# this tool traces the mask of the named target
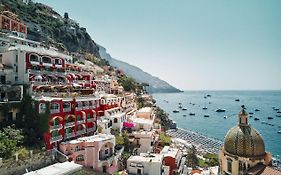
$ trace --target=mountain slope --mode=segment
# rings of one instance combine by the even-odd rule
[[[137,82],[142,83],[148,83],[149,85],[148,89],[147,87],[148,92],[152,93],[165,92],[180,92],[180,90],[172,86],[166,82],[158,78],[153,76],[137,67],[124,62],[113,58],[107,53],[105,48],[101,46],[99,46],[99,53],[101,57],[109,62],[109,64],[122,70],[129,76],[135,79]]]

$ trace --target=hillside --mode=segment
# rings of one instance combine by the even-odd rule
[[[79,23],[69,18],[67,12],[63,17],[55,11],[50,7],[41,3],[29,2],[29,4],[26,4],[19,0],[0,0],[1,4],[1,10],[8,10],[18,15],[21,20],[25,21],[28,27],[28,34],[27,38],[33,40],[47,43],[53,45],[62,50],[66,50],[70,52],[86,52],[91,53],[97,57],[99,57],[98,47],[96,43],[92,40],[90,35],[87,33],[86,28],[80,27]]]
[[[148,92],[152,93],[167,92],[180,92],[180,90],[172,86],[166,82],[158,78],[153,76],[137,67],[124,62],[113,58],[107,53],[105,48],[101,46],[99,46],[99,51],[101,58],[106,60],[110,63],[109,64],[122,70],[129,76],[135,79],[137,82],[142,83],[148,83],[149,85],[148,89],[147,87]]]
[[[28,27],[28,33],[27,38],[33,40],[45,43],[49,45],[52,45],[58,48],[62,51],[76,52],[93,54],[96,58],[102,58],[108,60],[111,65],[120,69],[140,83],[148,83],[150,86],[146,89],[150,92],[179,92],[179,90],[174,87],[170,85],[166,82],[143,71],[137,67],[133,66],[121,61],[114,59],[107,53],[105,48],[99,46],[93,41],[91,37],[87,32],[86,28],[80,26],[79,23],[75,21],[69,17],[68,13],[66,13],[62,16],[52,9],[53,8],[41,3],[37,3],[31,1],[27,4],[20,0],[0,0],[1,4],[0,6],[1,10],[8,10],[18,15],[18,19],[24,20]],[[102,57],[99,55],[103,55]]]

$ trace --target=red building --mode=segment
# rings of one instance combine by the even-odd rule
[[[23,22],[18,19],[17,15],[11,12],[7,11],[3,11],[0,15],[0,29],[5,32],[10,32],[14,31],[22,33],[27,34],[27,26]]]
[[[180,164],[180,162],[182,158],[182,154],[180,150],[176,148],[172,148],[168,146],[165,146],[162,150],[160,154],[164,155],[163,164],[170,167],[170,170],[169,175],[173,175],[174,172],[177,172],[178,168]]]

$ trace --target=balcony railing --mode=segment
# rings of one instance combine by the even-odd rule
[[[53,131],[54,130],[58,130],[62,129],[63,125],[62,127],[62,124],[60,124],[56,125],[50,126],[50,130]]]
[[[63,108],[63,112],[70,112],[71,110],[70,106],[69,108]]]
[[[66,133],[65,135],[65,139],[67,139],[75,137],[75,133]]]
[[[81,135],[86,133],[86,130],[85,129],[77,131],[77,135]]]
[[[75,126],[75,122],[67,122],[66,124],[65,122],[64,128],[67,128]]]
[[[85,120],[79,120],[78,119],[77,124],[81,124],[85,123]]]
[[[49,140],[53,143],[54,142],[60,141],[64,138],[60,135],[58,136],[53,137]]]
[[[90,122],[95,122],[95,118],[88,118],[87,120],[88,124]]]
[[[87,128],[87,132],[91,132],[96,130],[96,127],[91,127],[93,128]]]
[[[50,109],[50,113],[54,114],[55,113],[59,113],[59,109]]]

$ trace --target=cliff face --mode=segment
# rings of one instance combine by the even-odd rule
[[[59,48],[63,50],[67,50],[71,52],[77,52],[82,51],[90,53],[94,55],[99,58],[99,53],[97,44],[92,40],[90,36],[87,32],[85,28],[79,26],[79,23],[69,18],[67,13],[63,17],[48,6],[40,3],[31,2],[28,4],[23,3],[21,0],[0,0],[3,10],[8,10],[13,12],[18,15],[19,18],[27,23],[28,27],[28,38],[36,41],[45,42],[52,44]]]
[[[109,63],[111,65],[118,68],[125,72],[127,75],[133,78],[138,82],[141,83],[146,83],[150,85],[147,88],[148,92],[152,93],[169,92],[181,92],[180,90],[174,87],[166,82],[162,80],[157,77],[155,77],[137,67],[124,62],[118,60],[111,57],[110,54],[107,53],[105,48],[101,46],[99,46],[99,50],[101,58],[107,60]]]

